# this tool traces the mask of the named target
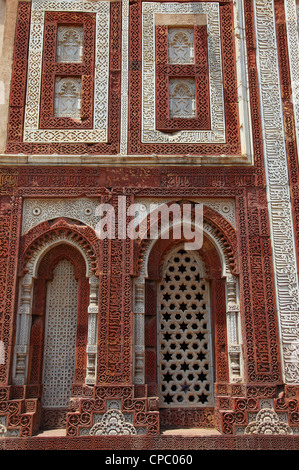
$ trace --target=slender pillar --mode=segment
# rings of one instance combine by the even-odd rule
[[[87,355],[86,377],[85,382],[86,384],[91,385],[95,384],[96,380],[97,349],[97,335],[98,313],[99,305],[98,307],[99,287],[99,280],[93,275],[89,280],[90,287],[90,291],[88,311],[88,338],[86,351]]]
[[[26,384],[27,380],[28,361],[30,338],[30,332],[32,320],[31,310],[32,306],[32,295],[33,287],[32,276],[26,275],[21,282],[20,295],[17,322],[17,339],[15,349],[13,381],[17,385],[22,385]]]

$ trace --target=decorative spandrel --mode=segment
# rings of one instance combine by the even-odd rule
[[[196,101],[195,80],[193,79],[171,78],[169,81],[169,118],[192,118],[196,117]]]
[[[57,29],[57,56],[56,58],[57,62],[68,63],[78,63],[82,62],[83,54],[83,26],[71,26],[59,25]]]
[[[168,59],[170,64],[187,64],[194,63],[194,33],[193,28],[168,28]]]
[[[81,101],[81,78],[73,77],[57,77],[55,83],[54,117],[67,117],[75,119],[80,119]]]

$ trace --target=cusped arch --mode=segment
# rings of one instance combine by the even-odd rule
[[[94,247],[94,243],[97,239],[93,230],[88,227],[68,223],[65,219],[59,219],[52,224],[48,221],[32,229],[22,237],[22,244],[23,252],[21,253],[20,276],[27,274],[32,278],[36,277],[40,261],[51,249],[58,245],[69,245],[78,250],[84,259],[86,266],[86,277],[91,278],[96,270],[97,264],[97,256]]]
[[[70,261],[74,268],[75,278],[78,279],[82,278],[87,277],[88,271],[86,264],[86,259],[84,259],[83,254],[74,245],[66,243],[60,243],[50,246],[46,253],[41,256],[38,263],[37,268],[37,272],[35,277],[39,278],[47,279],[51,279],[53,275],[53,271],[59,261],[64,260]]]
[[[212,243],[216,250],[221,261],[222,276],[225,277],[238,274],[237,238],[234,227],[220,214],[216,210],[204,205],[203,208],[203,224],[201,225],[194,220],[194,209],[192,210],[191,221],[191,230],[203,231],[203,235]],[[182,221],[172,221],[161,226],[157,236],[154,240],[149,239],[150,227],[150,213],[146,225],[143,221],[143,227],[147,227],[143,234],[143,238],[136,245],[136,274],[144,278],[148,278],[148,265],[150,255],[153,256],[152,251],[157,248],[156,241],[162,239],[165,233],[174,231],[178,226],[182,225]],[[186,244],[190,240],[185,240]]]
[[[197,224],[193,217],[191,221],[191,229],[203,230],[203,247],[200,252],[207,269],[207,279],[211,280],[214,286],[213,295],[213,304],[217,306],[215,333],[217,337],[215,340],[217,360],[216,368],[218,380],[229,380],[225,370],[228,370],[230,381],[242,381],[243,371],[242,352],[241,348],[240,313],[238,287],[238,270],[237,239],[235,230],[231,223],[215,210],[204,205],[203,210],[203,224]],[[182,239],[176,240],[171,239],[171,233],[181,221],[171,222],[161,226],[156,239],[148,239],[146,235],[150,233],[150,222],[147,221],[143,239],[136,243],[135,261],[136,273],[134,281],[134,298],[135,328],[138,339],[134,345],[135,355],[135,383],[147,383],[146,365],[148,363],[146,348],[146,336],[153,336],[147,332],[147,328],[144,317],[156,315],[156,301],[152,300],[157,294],[157,286],[162,276],[161,269],[163,264],[163,260],[173,245],[178,243],[191,241]],[[169,231],[169,239],[163,239],[163,233]],[[148,366],[148,370],[152,371],[152,366]],[[145,342],[142,341],[144,333]]]
[[[19,296],[17,314],[17,323],[15,345],[15,354],[13,374],[13,380],[15,384],[26,384],[28,377],[29,353],[30,337],[32,332],[31,323],[34,308],[40,304],[35,294],[35,286],[42,285],[45,291],[44,281],[51,278],[52,270],[57,264],[59,260],[68,259],[75,269],[75,276],[79,280],[80,290],[78,311],[82,312],[88,333],[86,337],[87,342],[86,375],[82,366],[80,370],[81,380],[85,378],[85,382],[89,384],[95,383],[97,362],[97,355],[95,346],[97,325],[99,278],[98,280],[96,242],[98,241],[95,234],[91,228],[63,219],[44,222],[28,232],[21,238],[21,245],[19,277]],[[84,356],[81,350],[80,359]]]
[[[86,268],[86,277],[89,278],[92,276],[93,267],[91,259],[87,253],[78,242],[71,237],[66,234],[62,233],[56,236],[51,240],[44,240],[32,253],[25,266],[25,272],[36,279],[39,268],[40,263],[49,252],[56,247],[62,245],[68,245],[78,250],[82,256],[85,262]]]

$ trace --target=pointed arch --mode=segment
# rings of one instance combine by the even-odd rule
[[[19,298],[17,314],[16,335],[14,352],[13,383],[17,385],[26,385],[32,397],[41,398],[42,369],[46,313],[49,313],[49,303],[51,299],[48,286],[54,282],[55,276],[62,276],[60,284],[64,282],[63,269],[73,281],[69,283],[78,293],[68,297],[70,308],[76,310],[75,363],[73,385],[81,386],[85,383],[91,385],[95,383],[97,358],[96,349],[96,335],[98,315],[98,297],[99,281],[97,275],[97,255],[96,236],[90,228],[83,225],[79,222],[61,218],[57,220],[44,222],[24,235],[22,241],[19,275]],[[68,307],[64,308],[58,301],[56,308],[66,312]],[[52,300],[56,298],[53,293]]]
[[[29,272],[31,276],[35,276],[38,268],[38,262],[45,253],[53,247],[58,244],[64,243],[75,247],[79,250],[86,262],[86,276],[90,277],[97,274],[98,268],[97,263],[99,250],[97,237],[93,229],[78,221],[69,220],[65,218],[59,218],[55,220],[46,221],[41,223],[24,234],[21,240],[21,247],[19,276],[23,276],[25,272]]]
[[[213,306],[213,325],[215,368],[215,382],[240,382],[243,378],[242,341],[241,336],[238,285],[238,267],[237,240],[235,230],[229,222],[220,214],[212,208],[204,206],[202,230],[203,234],[203,246],[199,252],[206,266],[206,275],[211,285],[211,298]],[[134,365],[134,377],[135,383],[147,383],[150,390],[157,392],[157,376],[156,372],[157,350],[157,342],[152,339],[157,337],[156,325],[157,307],[157,286],[162,278],[162,272],[163,260],[171,248],[177,244],[187,240],[173,240],[171,235],[175,227],[172,221],[166,228],[161,225],[157,239],[151,240],[144,236],[140,243],[136,243],[136,276],[134,282],[134,304],[135,336],[134,352],[135,356]],[[164,230],[170,230],[170,239],[163,239],[162,235]],[[147,228],[147,234],[150,227],[150,223],[148,219]],[[191,226],[195,227],[194,219]]]
[[[161,200],[161,205],[166,203],[169,207],[173,204],[177,204],[181,206],[184,204],[191,204],[192,207],[191,216],[192,229],[203,230],[206,237],[210,238],[216,248],[220,258],[221,262],[223,277],[230,274],[239,275],[237,239],[236,231],[229,221],[224,218],[221,214],[212,208],[203,204],[203,226],[196,224],[194,207],[197,204],[192,201],[185,201],[180,200],[167,203]],[[142,221],[141,238],[135,243],[135,267],[136,275],[147,276],[147,271],[149,254],[154,249],[160,249],[159,246],[155,247],[155,242],[163,237],[163,233],[169,231],[170,229],[174,230],[176,226],[181,224],[181,219],[176,223],[166,221],[164,226],[162,222],[157,238],[153,240],[150,239],[151,220],[152,213],[148,213],[146,222]],[[161,223],[161,219],[158,206],[155,210],[158,223]]]

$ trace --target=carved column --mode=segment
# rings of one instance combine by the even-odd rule
[[[240,341],[240,326],[239,321],[240,311],[237,292],[237,279],[233,276],[228,276],[226,280],[226,294],[227,316],[227,331],[228,351],[230,382],[238,382],[242,381],[243,373],[243,368],[242,351]]]
[[[134,317],[134,347],[133,351],[134,357],[134,384],[144,384],[145,380],[145,375],[144,371],[145,365],[145,353],[144,334],[145,294],[145,285],[144,278],[140,278],[135,281],[134,288],[134,305],[133,309]]]
[[[88,338],[86,351],[87,355],[86,377],[85,382],[86,384],[91,385],[95,384],[96,380],[97,349],[97,335],[98,301],[98,296],[99,280],[93,275],[89,280],[90,287],[90,291],[88,311]]]
[[[30,275],[25,275],[21,282],[17,324],[17,337],[15,349],[13,381],[17,385],[22,385],[26,384],[27,378],[28,360],[30,337],[30,333],[32,318],[31,314],[33,285],[32,278]]]

